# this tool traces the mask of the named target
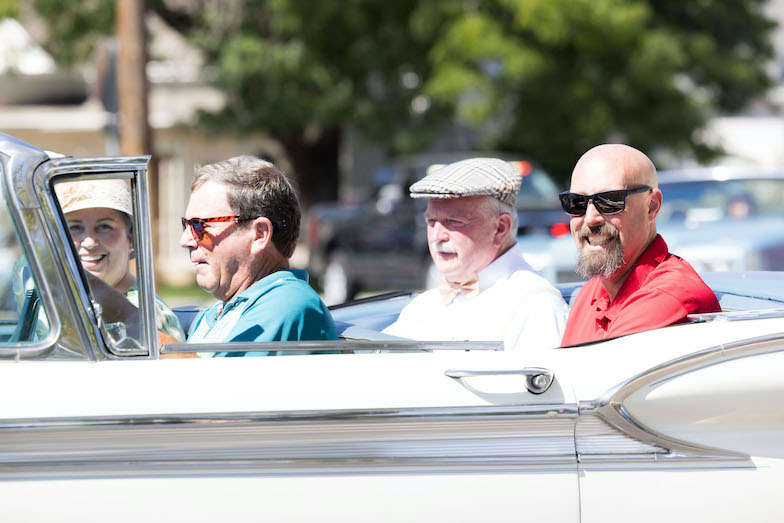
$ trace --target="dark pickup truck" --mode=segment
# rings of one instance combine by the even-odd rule
[[[424,289],[438,283],[428,250],[423,214],[427,205],[426,199],[411,199],[408,194],[408,186],[423,177],[431,165],[449,163],[480,154],[467,155],[421,156],[401,160],[378,171],[374,177],[373,197],[366,202],[358,204],[333,203],[316,205],[311,209],[307,224],[306,237],[309,249],[309,272],[322,285],[324,299],[330,305],[352,299],[359,291],[398,289]],[[546,172],[531,162],[510,160],[520,169],[523,179],[517,205],[519,223],[518,236],[562,234],[568,230],[568,218],[561,209],[557,196],[560,189]],[[508,157],[484,153],[483,156]]]

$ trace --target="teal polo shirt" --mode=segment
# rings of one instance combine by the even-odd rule
[[[188,338],[188,343],[257,342],[329,340],[338,340],[334,322],[326,306],[308,283],[308,273],[303,270],[281,270],[266,276],[224,304],[220,302],[207,309],[195,321]],[[213,355],[230,357],[249,356],[267,356],[269,352],[256,351],[252,352],[229,353],[223,352]]]

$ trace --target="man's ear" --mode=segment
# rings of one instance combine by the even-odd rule
[[[496,229],[493,240],[494,240],[494,245],[499,246],[503,244],[507,237],[512,226],[513,221],[511,215],[507,213],[502,213],[497,219],[496,225]]]
[[[657,188],[653,188],[651,193],[651,197],[649,203],[648,214],[651,221],[655,220],[658,214],[661,209],[663,199],[661,191]]]
[[[252,234],[251,243],[251,253],[253,254],[262,252],[272,244],[273,225],[269,219],[265,217],[259,217],[254,219],[250,226]]]

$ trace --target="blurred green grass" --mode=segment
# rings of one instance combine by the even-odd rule
[[[158,294],[170,307],[174,307],[188,305],[205,305],[215,302],[215,298],[211,295],[203,290],[195,282],[191,285],[187,286],[182,286],[162,285],[158,286]]]

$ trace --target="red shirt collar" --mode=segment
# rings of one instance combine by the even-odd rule
[[[634,265],[612,303],[609,303],[609,295],[602,285],[598,285],[598,292],[591,302],[593,309],[596,313],[597,319],[601,321],[602,316],[611,322],[615,319],[616,314],[628,297],[642,286],[650,274],[668,255],[668,248],[662,237],[657,234],[656,238],[640,256]]]

